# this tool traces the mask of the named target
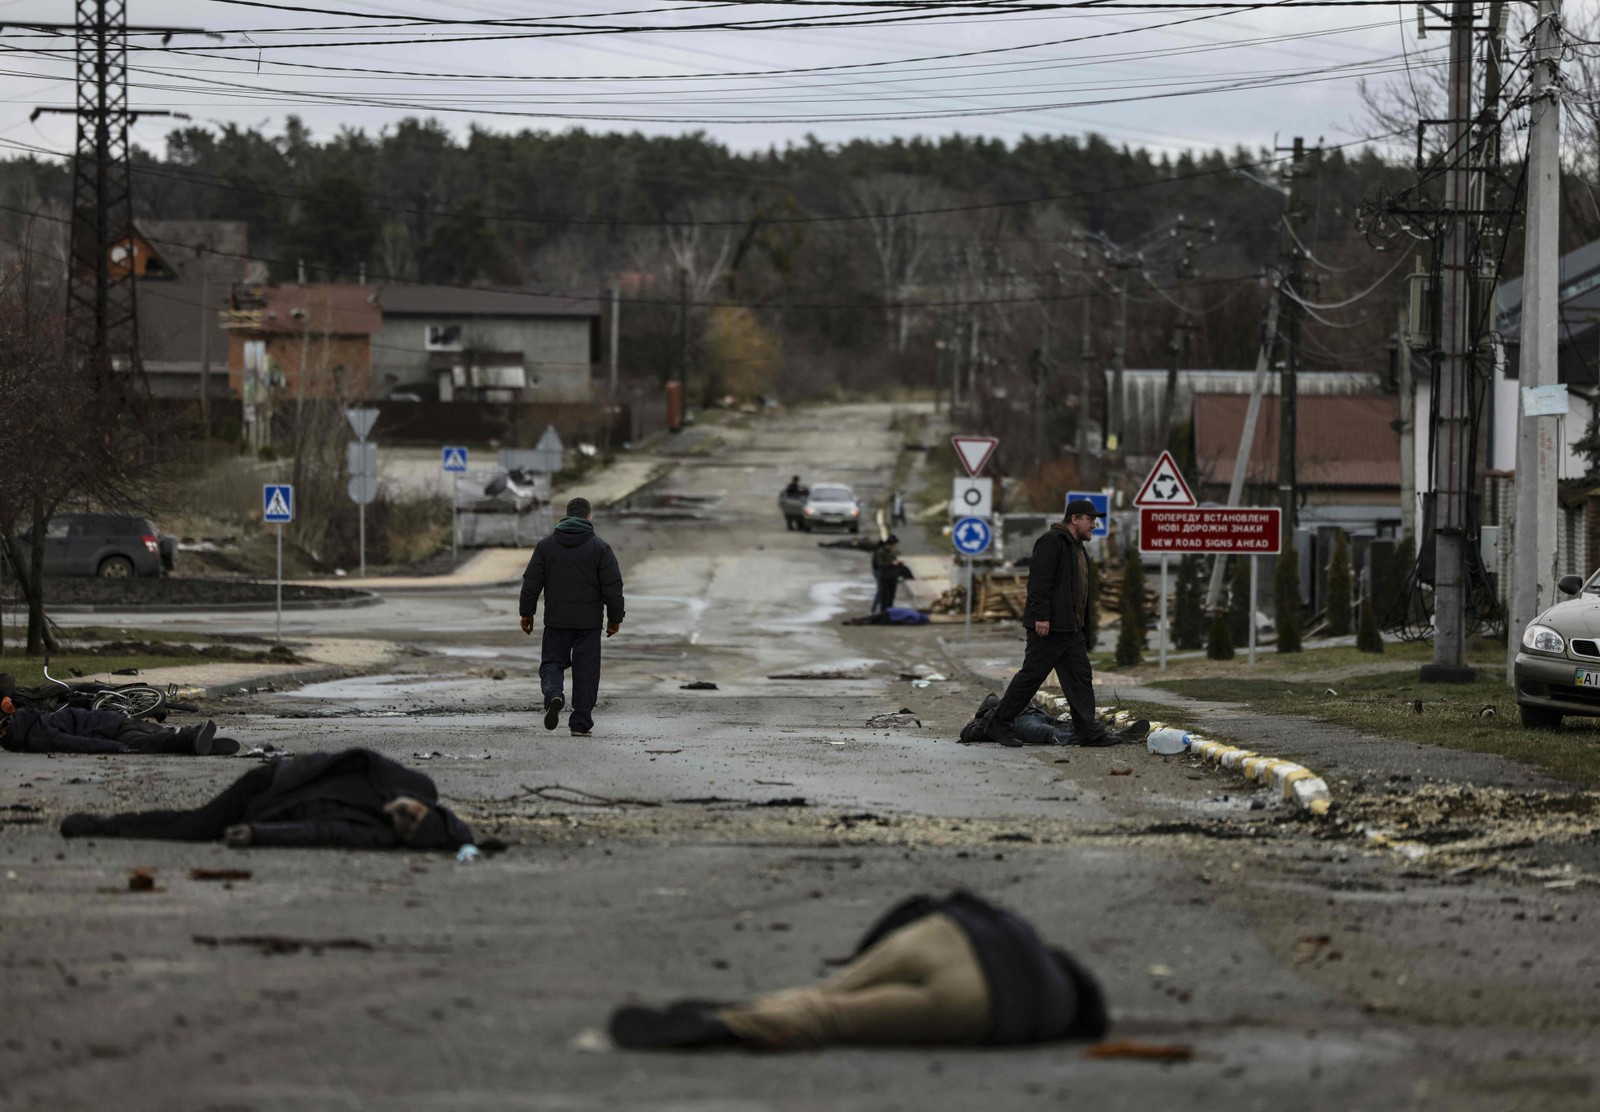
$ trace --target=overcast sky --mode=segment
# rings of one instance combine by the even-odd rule
[[[297,114],[321,137],[347,125],[375,132],[409,115],[433,116],[450,128],[638,130],[654,134],[701,130],[740,150],[779,145],[813,134],[825,142],[963,133],[1003,138],[1095,131],[1115,141],[1167,150],[1266,145],[1296,135],[1342,144],[1366,132],[1356,81],[1418,81],[1441,62],[1442,33],[1417,38],[1414,5],[1397,5],[1227,13],[1187,10],[1118,13],[974,11],[889,25],[572,34],[597,27],[680,28],[687,24],[907,19],[904,8],[666,3],[655,0],[286,0],[285,7],[339,12],[280,10],[213,0],[129,0],[130,23],[214,30],[223,37],[176,36],[169,50],[136,50],[130,57],[133,106],[187,112],[195,124],[237,123],[279,132],[287,115]],[[74,124],[69,116],[28,117],[35,105],[67,105],[72,97],[70,43],[7,23],[0,142],[70,151]],[[70,0],[0,0],[0,20],[71,20]],[[536,19],[540,28],[395,25],[399,15],[433,19]],[[135,125],[136,141],[157,149],[172,121],[148,117]],[[520,36],[451,43],[440,39],[487,35]],[[140,34],[134,43],[157,47],[157,38]]]

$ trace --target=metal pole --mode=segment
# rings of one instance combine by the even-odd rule
[[[358,503],[359,519],[359,558],[360,562],[359,575],[364,579],[366,572],[366,565],[365,546],[366,540],[365,517],[365,503]]]
[[[1107,453],[1123,449],[1124,415],[1124,390],[1127,324],[1127,272],[1130,266],[1118,263],[1116,292],[1117,296],[1113,348],[1113,380],[1108,410],[1110,430],[1104,439],[1104,447]]]
[[[1559,126],[1560,0],[1539,0],[1528,158],[1527,226],[1524,271],[1526,283],[1521,325],[1519,395],[1525,398],[1525,389],[1557,383],[1557,342],[1559,323]],[[1518,423],[1514,531],[1515,560],[1511,619],[1507,641],[1506,680],[1511,683],[1514,662],[1526,625],[1553,601],[1556,578],[1557,526],[1557,416],[1523,416]]]
[[[611,289],[611,306],[609,368],[609,400],[614,404],[617,397],[619,372],[619,343],[620,285],[614,278]]]
[[[1397,320],[1397,385],[1399,393],[1399,434],[1401,475],[1400,508],[1401,518],[1399,536],[1401,540],[1416,535],[1416,518],[1417,512],[1415,450],[1415,390],[1412,366],[1412,355],[1408,337],[1410,324],[1408,306],[1402,301]]]
[[[1159,671],[1165,671],[1167,666],[1168,632],[1168,556],[1164,553],[1161,557],[1160,583],[1159,634],[1158,640],[1159,650]]]
[[[1257,651],[1257,625],[1258,557],[1251,554],[1249,558],[1250,573],[1248,619],[1249,630],[1248,639],[1248,657],[1249,667],[1253,669],[1256,665]]]
[[[215,318],[209,302],[209,271],[202,248],[197,253],[202,278],[200,334],[201,345],[200,404],[203,439],[209,441],[211,434],[209,391],[211,366],[210,345],[211,329],[215,323]]]
[[[454,566],[458,558],[458,547],[459,519],[458,512],[459,490],[459,475],[452,474],[451,518],[452,566]]]
[[[969,559],[964,562],[966,567],[965,622],[964,643],[970,643],[971,637],[971,627],[973,600],[973,596],[975,588],[975,578],[973,572],[973,561]]]
[[[1294,298],[1304,296],[1302,253],[1291,234],[1284,237],[1284,249],[1287,256],[1287,270],[1280,280],[1288,286],[1290,293],[1283,308],[1285,314],[1286,350],[1280,380],[1279,450],[1278,471],[1279,500],[1282,513],[1282,543],[1286,548],[1295,535],[1297,491],[1297,374],[1299,358],[1299,303]],[[1290,194],[1287,218],[1288,229],[1295,229],[1302,222],[1301,185],[1304,175],[1304,140],[1297,136],[1293,141],[1290,175]]]
[[[1419,670],[1422,682],[1470,682],[1476,674],[1465,662],[1467,500],[1468,398],[1473,335],[1469,291],[1472,280],[1467,212],[1471,179],[1474,173],[1471,90],[1474,4],[1469,0],[1452,2],[1448,94],[1450,168],[1445,177],[1444,208],[1450,223],[1441,247],[1438,270],[1440,335],[1434,399],[1435,614],[1433,662]]]
[[[277,536],[276,540],[277,558],[276,609],[276,642],[282,644],[282,596],[283,574],[283,526],[281,522],[277,524]]]

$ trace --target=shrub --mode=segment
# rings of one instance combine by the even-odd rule
[[[1275,602],[1277,634],[1277,652],[1286,654],[1302,652],[1301,637],[1301,601],[1299,583],[1299,560],[1297,551],[1292,542],[1284,546],[1278,557],[1275,575]]]
[[[1330,636],[1344,636],[1351,632],[1352,576],[1348,538],[1343,530],[1337,530],[1327,577],[1327,631]]]
[[[1220,608],[1213,613],[1206,649],[1207,657],[1214,660],[1229,660],[1235,657],[1235,649],[1227,613]]]
[[[1196,555],[1182,557],[1178,565],[1175,608],[1172,634],[1175,647],[1184,650],[1200,649],[1206,640],[1206,624],[1203,606],[1202,558]]]
[[[1248,644],[1250,625],[1255,602],[1250,596],[1250,561],[1256,557],[1237,556],[1232,558],[1233,562],[1228,584],[1228,620],[1230,637],[1235,646]]]
[[[1375,619],[1373,602],[1370,597],[1363,600],[1360,607],[1360,620],[1357,635],[1357,647],[1359,651],[1369,653],[1383,653],[1384,644]]]

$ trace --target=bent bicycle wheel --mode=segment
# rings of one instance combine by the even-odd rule
[[[146,685],[130,685],[116,690],[103,692],[96,696],[91,705],[93,709],[112,709],[121,711],[129,717],[135,719],[149,717],[163,709],[166,703],[165,692],[155,687]]]

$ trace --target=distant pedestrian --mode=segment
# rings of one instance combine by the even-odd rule
[[[569,726],[574,736],[588,736],[593,728],[592,713],[597,701],[601,667],[601,626],[608,639],[619,631],[624,615],[623,581],[617,559],[609,545],[595,534],[590,501],[576,497],[567,503],[566,514],[552,533],[538,543],[524,575],[520,599],[521,630],[530,636],[541,593],[545,596],[545,616],[540,669],[545,729],[554,730],[564,703],[564,672],[570,667],[573,674],[573,695]]]
[[[896,489],[892,496],[891,502],[890,523],[892,527],[903,527],[907,523],[904,493]]]
[[[1011,747],[1023,744],[1012,725],[1054,669],[1069,703],[1073,732],[1080,745],[1093,746],[1116,744],[1120,739],[1097,720],[1086,634],[1089,611],[1089,561],[1084,545],[1102,515],[1089,499],[1075,499],[1067,505],[1064,520],[1054,523],[1036,542],[1031,556],[1024,619],[1026,645],[1024,661],[991,717],[987,729],[989,739]]]
[[[894,604],[903,565],[898,557],[898,537],[892,533],[873,551],[871,562],[876,588],[875,596],[870,613],[875,614],[885,612]]]

